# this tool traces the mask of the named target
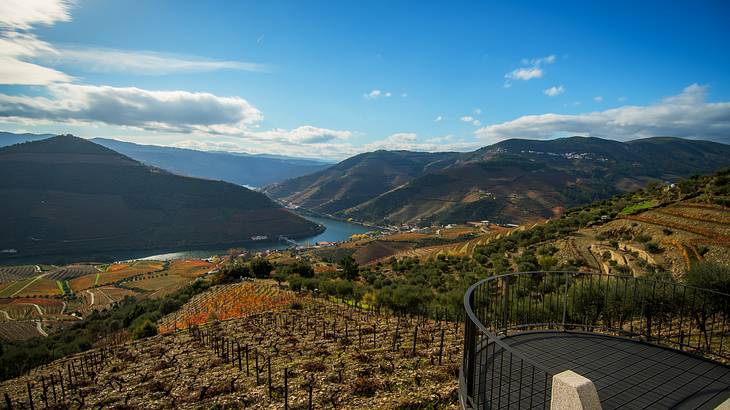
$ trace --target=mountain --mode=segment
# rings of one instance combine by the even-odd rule
[[[452,163],[458,157],[458,153],[432,153],[401,151],[388,151],[381,150],[354,156],[324,170],[311,174],[266,187],[264,192],[277,199],[325,214],[334,214],[356,206],[381,195],[435,169],[440,169]]]
[[[207,152],[180,148],[143,145],[103,138],[94,138],[92,141],[142,162],[177,174],[224,181],[252,187],[262,187],[277,182],[297,177],[319,171],[331,165],[320,161],[285,157],[272,155],[257,155],[216,152]]]
[[[663,137],[621,142],[596,138],[573,137],[544,141],[516,139],[508,140],[467,153],[442,153],[430,154],[431,161],[427,167],[411,168],[409,173],[401,173],[397,182],[389,182],[377,174],[357,172],[358,158],[376,154],[381,159],[380,168],[395,167],[399,157],[406,158],[415,153],[399,152],[397,156],[382,152],[359,155],[319,173],[273,185],[264,190],[270,196],[288,203],[341,217],[380,223],[441,223],[488,219],[498,222],[522,223],[560,215],[565,208],[584,204],[644,186],[649,181],[664,180],[671,181],[698,173],[709,173],[730,164],[730,146],[712,142]],[[369,199],[362,189],[351,195],[352,188],[349,175],[359,175],[358,186],[369,186]],[[329,195],[333,198],[357,198],[351,201],[320,201]]]
[[[317,160],[296,158],[270,154],[261,154],[255,155],[243,153],[210,152],[179,148],[137,144],[105,138],[92,138],[93,142],[116,151],[136,160],[180,175],[224,181],[251,187],[261,187],[285,180],[316,172],[333,164]],[[52,134],[18,134],[0,131],[0,147],[26,142],[46,139],[55,136]]]
[[[0,197],[0,212],[4,216],[0,225],[0,249],[17,249],[19,256],[54,254],[76,254],[107,251],[157,249],[241,243],[256,235],[302,237],[319,233],[320,227],[280,207],[264,195],[231,183],[179,176],[141,163],[117,152],[80,138],[67,135],[0,148]]]
[[[8,146],[25,142],[36,141],[49,138],[55,136],[52,134],[37,134],[25,133],[19,134],[7,132],[0,132],[0,147]]]

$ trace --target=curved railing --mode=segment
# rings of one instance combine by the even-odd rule
[[[489,277],[471,286],[465,294],[464,301],[466,311],[464,353],[460,377],[460,398],[462,407],[467,409],[523,407],[549,407],[552,374],[547,368],[531,360],[528,355],[511,346],[506,336],[532,331],[590,332],[631,339],[684,351],[718,361],[730,362],[730,316],[729,312],[730,295],[675,283],[633,277],[580,272],[520,272]]]

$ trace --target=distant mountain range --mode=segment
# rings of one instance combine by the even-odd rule
[[[319,171],[333,164],[315,160],[294,158],[269,154],[255,155],[240,153],[210,152],[179,148],[137,144],[104,138],[95,138],[91,141],[116,151],[138,161],[181,175],[224,181],[251,187],[262,187],[273,183]],[[52,134],[19,134],[0,132],[0,147],[30,141],[36,141],[52,137]]]
[[[671,138],[653,138],[622,142],[597,138],[573,137],[546,141],[511,139],[469,153],[426,153],[403,151],[379,151],[358,155],[322,171],[271,185],[264,190],[268,195],[285,203],[340,217],[379,223],[401,223],[460,222],[486,219],[498,222],[522,223],[559,215],[565,208],[584,204],[638,188],[650,181],[670,181],[700,173],[709,173],[730,164],[730,146],[718,143]]]
[[[193,247],[211,245],[239,244],[256,236],[267,236],[274,239],[281,235],[292,237],[311,236],[321,231],[321,227],[296,215],[281,207],[262,194],[231,183],[180,176],[141,163],[115,151],[87,140],[71,136],[59,136],[0,148],[0,214],[4,215],[0,223],[0,249],[17,249],[17,256],[60,254],[77,254],[114,251]]]

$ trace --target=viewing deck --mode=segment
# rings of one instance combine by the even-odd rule
[[[503,339],[516,351],[532,359],[534,363],[545,366],[549,372],[556,374],[566,370],[572,370],[590,379],[596,387],[604,409],[676,408],[681,409],[713,409],[730,396],[730,368],[719,364],[669,349],[639,342],[602,335],[556,332],[536,332],[516,335]],[[544,392],[540,390],[531,392],[524,386],[522,392],[507,389],[504,382],[500,393],[497,387],[496,408],[500,408],[502,403],[510,403],[512,408],[542,407]],[[497,369],[502,368],[502,375],[496,379],[507,381],[508,374],[513,378],[512,386],[519,386],[519,378],[530,377],[518,368],[509,369],[509,357],[502,363],[502,348],[484,359]]]
[[[486,279],[471,287],[465,297],[467,314],[464,357],[460,377],[460,400],[464,409],[497,409],[550,408],[553,376],[569,369],[591,380],[595,387],[603,409],[641,409],[646,408],[713,409],[730,398],[730,367],[720,361],[728,362],[730,327],[726,318],[729,295],[673,284],[633,278],[586,273],[539,272],[509,274]]]

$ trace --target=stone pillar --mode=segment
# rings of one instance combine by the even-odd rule
[[[551,410],[601,410],[600,400],[595,387],[590,380],[572,371],[568,370],[554,376],[552,382],[552,387]]]
[[[720,405],[715,408],[715,410],[730,410],[730,398],[729,398],[724,402],[720,404]]]

